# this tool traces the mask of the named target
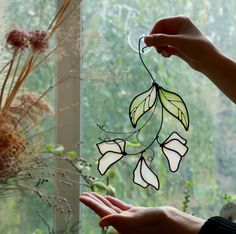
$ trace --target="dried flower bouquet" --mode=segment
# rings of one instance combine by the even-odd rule
[[[21,90],[30,74],[53,53],[55,49],[49,51],[49,41],[69,14],[69,7],[74,0],[65,0],[49,26],[47,31],[40,30],[29,31],[25,29],[15,28],[6,35],[6,48],[11,51],[11,60],[0,67],[0,74],[3,79],[2,85],[0,88],[0,197],[10,196],[18,192],[31,192],[37,195],[50,206],[54,206],[61,212],[70,212],[70,205],[62,198],[58,196],[51,196],[40,189],[43,185],[59,173],[61,182],[69,186],[76,182],[68,179],[68,173],[79,173],[84,177],[86,185],[90,186],[90,184],[95,178],[84,175],[83,170],[91,166],[85,161],[80,159],[74,151],[66,155],[62,146],[48,147],[42,153],[42,145],[40,141],[32,144],[24,132],[33,131],[33,127],[45,113],[50,114],[52,111],[48,104],[42,99],[44,95],[40,95],[30,92],[22,94]],[[63,160],[71,164],[75,168],[74,172],[56,168],[51,160],[59,155],[58,160]],[[43,177],[45,169],[48,173]]]

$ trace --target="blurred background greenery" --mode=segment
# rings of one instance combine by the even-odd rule
[[[129,104],[134,96],[150,87],[150,81],[146,72],[141,64],[137,53],[130,48],[127,37],[133,27],[142,25],[150,28],[158,18],[182,14],[189,16],[197,25],[216,45],[223,52],[232,58],[236,58],[235,0],[170,0],[166,1],[156,0],[84,0],[82,4],[82,21],[83,25],[82,36],[83,44],[81,54],[82,63],[81,80],[82,84],[81,111],[82,120],[81,127],[82,139],[81,156],[89,161],[93,167],[91,174],[100,178],[97,169],[97,161],[100,156],[95,144],[99,142],[99,137],[103,138],[107,136],[98,128],[97,124],[105,125],[109,131],[127,132],[131,129],[128,113]],[[203,218],[218,214],[225,201],[225,194],[234,194],[236,190],[234,179],[236,175],[236,161],[234,157],[236,152],[236,146],[234,142],[236,138],[236,108],[210,81],[201,74],[190,69],[187,64],[175,57],[168,59],[162,58],[153,49],[143,56],[147,65],[154,74],[158,82],[165,88],[181,95],[187,105],[190,116],[190,128],[188,132],[183,131],[182,125],[170,118],[165,123],[161,137],[165,138],[171,131],[176,130],[188,140],[189,152],[181,163],[179,171],[173,174],[169,171],[167,163],[158,148],[154,148],[156,155],[154,165],[162,187],[158,192],[152,188],[144,189],[132,183],[132,172],[135,166],[137,159],[131,157],[114,165],[108,174],[109,182],[116,190],[115,195],[120,198],[135,205],[150,206],[171,205]],[[53,213],[39,198],[24,194],[23,195],[0,200],[0,232],[5,234],[32,233],[48,233],[48,229],[38,212],[52,225]],[[2,42],[8,30],[16,26],[32,29],[41,28],[45,29],[55,14],[56,1],[38,0],[5,0],[0,2],[1,22],[0,32]],[[38,69],[27,83],[27,89],[43,93],[55,79],[55,61],[50,60]],[[100,230],[97,224],[98,218],[88,209],[82,206],[82,231],[86,234],[98,234]],[[47,142],[55,142],[54,128],[55,122],[54,118],[49,118],[37,127],[39,132],[46,130],[43,136]],[[53,107],[55,103],[54,90],[46,96]],[[149,130],[142,138],[151,138],[155,133]],[[7,52],[0,55],[2,61],[7,60],[8,56]],[[107,175],[102,178],[106,184]],[[89,188],[83,187],[84,192]]]
[[[91,159],[95,169],[94,174],[98,175],[95,160],[100,157],[94,143],[99,142],[98,138],[115,137],[104,133],[95,125],[98,123],[106,126],[107,130],[122,132],[132,130],[128,115],[129,105],[134,96],[150,87],[151,83],[145,70],[142,66],[137,53],[130,48],[127,37],[134,26],[145,26],[151,29],[156,20],[163,17],[182,14],[189,16],[201,30],[205,34],[213,41],[220,50],[230,57],[235,58],[236,54],[235,12],[236,2],[232,0],[227,1],[221,0],[170,0],[166,1],[154,0],[113,0],[91,1],[83,1],[83,44],[82,53],[83,69],[82,73],[83,89],[82,101],[83,105],[82,114],[83,120],[82,127],[83,139],[82,156]],[[188,140],[189,151],[181,163],[179,171],[175,173],[170,172],[166,161],[158,147],[154,148],[156,154],[154,170],[159,176],[161,187],[159,192],[152,188],[144,189],[132,183],[132,172],[135,166],[137,159],[131,157],[123,160],[113,166],[108,173],[109,180],[116,190],[116,196],[136,205],[149,206],[155,206],[168,204],[187,211],[203,218],[218,214],[221,207],[224,203],[224,193],[231,194],[235,193],[236,186],[234,182],[236,161],[235,157],[236,149],[234,142],[236,130],[235,124],[236,114],[236,108],[207,78],[190,68],[186,63],[175,57],[168,59],[163,58],[153,50],[143,55],[147,65],[155,75],[157,82],[167,89],[180,94],[187,104],[190,116],[190,128],[188,132],[184,132],[179,124],[170,117],[164,125],[162,135],[163,139],[170,134],[170,130],[176,130]],[[97,233],[97,218],[88,208],[83,208],[83,233],[90,234]],[[155,135],[154,131],[150,130],[140,138],[145,139]]]

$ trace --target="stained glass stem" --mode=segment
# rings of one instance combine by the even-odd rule
[[[151,73],[144,62],[142,56],[143,51],[144,53],[144,49],[147,47],[145,47],[141,49],[141,42],[144,38],[145,37],[140,37],[139,42],[138,49],[139,47],[139,56],[142,63],[146,70],[150,76],[153,82],[156,83],[154,78],[153,77]]]

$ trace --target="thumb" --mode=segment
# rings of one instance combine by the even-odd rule
[[[179,36],[179,35],[160,34],[159,34],[151,34],[147,36],[145,36],[144,40],[147,46],[153,46],[157,47],[164,46],[169,46],[177,48],[183,43],[184,38]]]
[[[106,216],[100,220],[99,224],[101,227],[112,226],[114,227],[119,231],[122,226],[124,226],[128,218],[129,217],[119,214],[114,214]]]

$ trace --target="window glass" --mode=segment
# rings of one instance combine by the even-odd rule
[[[156,1],[114,0],[92,1],[83,1],[83,23],[82,78],[83,83],[82,110],[82,157],[86,158],[92,165],[91,174],[114,187],[116,196],[132,204],[146,206],[171,205],[203,218],[219,214],[220,207],[226,202],[227,194],[235,194],[236,186],[234,182],[236,161],[234,157],[236,152],[235,141],[236,127],[235,123],[236,111],[235,107],[210,81],[201,74],[191,69],[186,63],[175,57],[166,59],[157,54],[154,49],[144,55],[144,60],[148,67],[155,75],[156,80],[165,88],[181,95],[188,107],[190,118],[190,126],[189,131],[185,132],[180,124],[167,115],[167,120],[164,124],[162,135],[162,139],[169,135],[171,131],[175,130],[188,140],[189,151],[182,161],[178,172],[174,173],[170,172],[166,161],[158,147],[154,147],[155,153],[154,167],[160,180],[161,188],[157,191],[151,187],[146,189],[133,184],[133,172],[138,158],[132,157],[126,158],[112,166],[107,174],[101,178],[97,170],[97,161],[100,156],[95,144],[106,137],[113,138],[120,134],[109,135],[100,129],[97,124],[105,126],[108,131],[125,132],[132,130],[128,113],[130,102],[138,94],[148,89],[151,85],[148,75],[141,63],[138,54],[131,49],[128,43],[127,36],[134,26],[146,26],[150,29],[157,19],[173,15],[185,14],[193,20],[204,34],[208,36],[222,52],[233,58],[236,56],[236,50],[235,15],[234,11],[236,2],[232,0],[227,1],[219,0],[201,0],[197,1],[183,0]],[[83,207],[82,229],[84,233],[98,233],[97,217],[88,209]],[[146,143],[154,136],[155,132],[151,129],[139,136]],[[108,191],[99,189],[100,192],[106,193]],[[85,191],[90,190],[84,186]],[[158,124],[158,114],[156,120]]]

